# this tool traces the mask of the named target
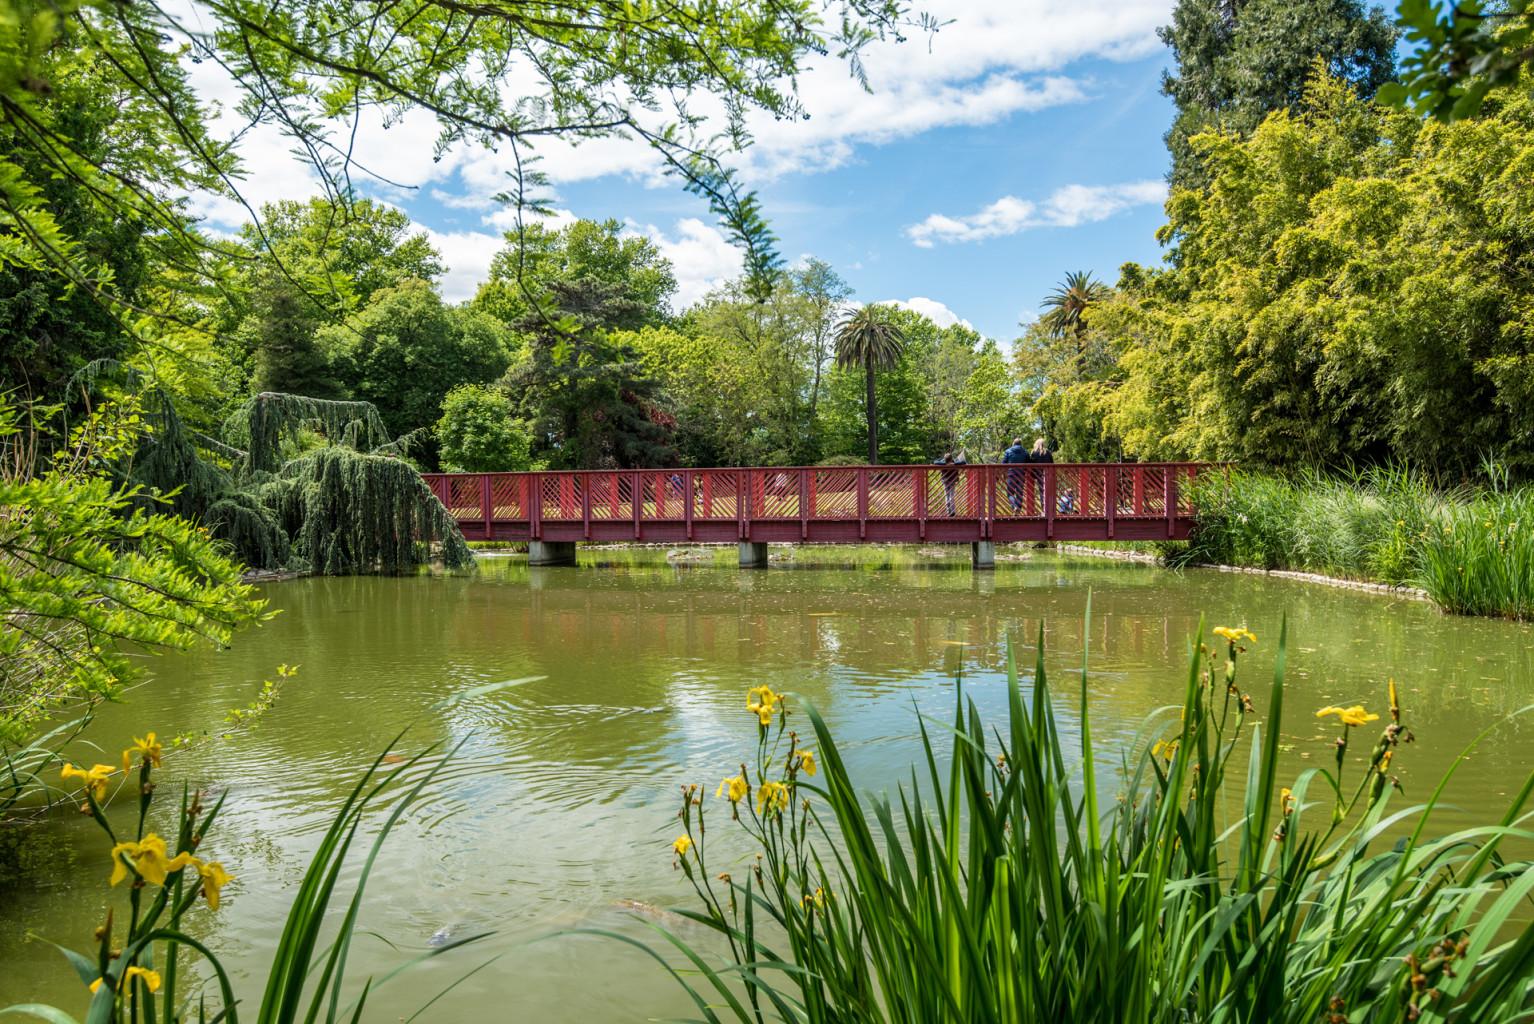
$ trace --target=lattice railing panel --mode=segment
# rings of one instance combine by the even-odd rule
[[[1196,467],[1178,467],[1175,471],[1177,490],[1176,508],[1179,515],[1190,516],[1194,514],[1196,510],[1193,499],[1193,484],[1197,477],[1198,471]]]
[[[760,518],[798,518],[800,514],[800,474],[792,471],[762,470],[751,473],[751,481],[753,490],[751,515]]]
[[[595,474],[586,479],[591,492],[590,507],[590,516],[593,521],[632,520],[634,483],[633,476],[626,474]]]
[[[468,519],[476,519],[481,517],[482,513],[481,503],[482,497],[481,483],[479,477],[447,477],[449,488],[449,499],[444,503],[447,509],[455,518]]]
[[[525,484],[523,478],[506,475],[491,476],[491,498],[493,518],[500,520],[515,520],[527,518],[527,511],[525,507]]]
[[[703,472],[695,474],[695,482],[693,498],[693,518],[703,520],[732,520],[738,518],[740,511],[741,474],[733,471]]]
[[[994,510],[996,518],[1038,518],[1044,515],[1045,507],[1044,502],[1046,469],[1042,467],[1019,465],[1008,465],[997,468],[992,485],[995,492]]]
[[[582,481],[580,475],[572,473],[546,474],[540,478],[541,516],[544,521],[572,520],[578,521],[583,519],[581,500]]]
[[[913,518],[917,516],[917,496],[922,485],[922,470],[900,469],[869,469],[867,473],[869,482],[868,518]]]
[[[1070,466],[1066,467],[1054,467],[1056,516],[1106,516],[1106,476],[1100,467],[1087,466],[1083,467]]]
[[[643,519],[666,520],[683,520],[686,515],[686,474],[678,470],[644,471],[638,474],[642,498],[641,515]]]
[[[809,512],[811,519],[856,519],[858,515],[858,471],[854,469],[831,468],[813,470],[810,492],[811,506]]]
[[[924,471],[926,490],[926,515],[931,518],[951,517],[956,518],[978,517],[984,507],[984,471],[978,468],[946,467],[934,467]]]
[[[1159,467],[1146,467],[1139,472],[1142,480],[1140,499],[1136,503],[1135,515],[1164,517],[1166,512],[1165,501],[1165,493],[1166,471]]]

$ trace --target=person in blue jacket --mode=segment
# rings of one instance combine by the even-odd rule
[[[1025,470],[1017,468],[1007,470],[1006,486],[1009,503],[1014,514],[1020,511],[1023,501]],[[1029,461],[1027,449],[1024,447],[1022,438],[1013,438],[1010,446],[1003,452],[1002,463],[1010,465],[1020,465]]]

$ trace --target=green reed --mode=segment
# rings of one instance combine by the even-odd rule
[[[1326,475],[1312,470],[1288,476],[1238,471],[1207,475],[1194,484],[1199,523],[1182,560],[1317,572],[1400,585],[1416,583],[1419,565],[1414,543],[1446,501],[1418,476],[1403,468],[1377,467],[1341,475]]]
[[[1534,536],[1530,530],[1534,488],[1510,488],[1496,466],[1487,466],[1485,474],[1490,483],[1482,489],[1435,490],[1423,478],[1403,468],[1378,467],[1339,476],[1310,472],[1284,476],[1237,471],[1207,476],[1196,483],[1197,528],[1186,550],[1171,557],[1180,564],[1216,563],[1318,572],[1341,577],[1421,587],[1439,607],[1450,612],[1526,619],[1534,617]]]
[[[1419,541],[1420,583],[1443,609],[1464,614],[1495,615],[1521,619],[1534,619],[1534,489],[1500,490],[1480,494],[1471,500],[1445,508],[1437,521],[1426,529]]]
[[[1284,711],[1283,650],[1264,707],[1239,683],[1237,662],[1254,637],[1244,630],[1218,629],[1223,641],[1194,649],[1180,708],[1155,719],[1139,755],[1123,757],[1124,787],[1115,795],[1099,794],[1085,668],[1078,696],[1079,736],[1069,741],[1058,724],[1041,650],[1027,695],[1013,663],[1008,670],[1008,720],[992,729],[958,686],[946,760],[922,721],[920,768],[890,797],[867,797],[854,788],[833,733],[813,706],[802,706],[816,749],[789,726],[788,701],[762,688],[751,692],[759,739],[753,766],[721,782],[714,800],[696,786],[685,787],[674,854],[702,906],[684,915],[718,934],[724,958],[656,925],[673,954],[645,948],[688,990],[701,1020],[849,1022],[1196,1022],[1505,1021],[1534,1015],[1534,929],[1527,928],[1534,869],[1509,855],[1510,840],[1526,846],[1531,775],[1500,820],[1436,839],[1427,830],[1448,778],[1420,805],[1393,809],[1391,763],[1413,741],[1392,684],[1385,721],[1361,707],[1319,709],[1338,724],[1331,767],[1309,769],[1280,789],[1278,758]],[[756,851],[742,866],[718,864],[711,849],[724,810]]]
[[[84,1024],[170,1024],[187,1020],[238,1023],[242,1011],[261,1024],[359,1021],[372,993],[407,968],[486,936],[474,934],[429,950],[356,988],[346,986],[348,959],[366,886],[379,851],[399,819],[437,775],[445,761],[419,768],[431,749],[405,760],[385,752],[362,774],[334,816],[298,886],[256,1004],[244,1007],[237,1001],[227,966],[216,952],[185,930],[185,916],[200,903],[217,912],[224,887],[236,878],[208,854],[223,798],[207,806],[201,793],[183,787],[171,834],[162,836],[150,828],[164,749],[152,731],[123,751],[121,765],[96,764],[89,768],[64,763],[62,779],[80,784],[81,807],[103,831],[103,876],[110,886],[127,885],[127,913],[110,910],[84,952],[55,944],[92,993]],[[387,793],[392,805],[364,858],[340,924],[326,922],[345,863],[369,808]],[[109,788],[121,785],[137,803],[130,839],[104,813]],[[57,1024],[79,1024],[71,1015],[54,1006],[32,1003],[0,1008],[0,1016],[26,1016]]]

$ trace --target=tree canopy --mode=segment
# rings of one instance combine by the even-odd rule
[[[1489,95],[1504,85],[1528,88],[1527,69],[1534,57],[1534,10],[1527,0],[1406,0],[1401,4],[1398,21],[1409,48],[1402,62],[1400,81],[1384,86],[1378,98],[1445,122],[1479,115]]]
[[[1178,0],[1170,24],[1160,30],[1161,39],[1171,48],[1176,67],[1163,75],[1163,91],[1175,101],[1178,110],[1166,139],[1173,161],[1170,177],[1173,185],[1187,187],[1204,181],[1191,138],[1212,128],[1248,134],[1270,113],[1299,105],[1316,61],[1322,62],[1329,74],[1352,85],[1362,96],[1370,97],[1394,76],[1396,31],[1383,11],[1356,0]]]
[[[340,0],[208,2],[191,11],[159,2],[124,4],[106,0],[2,0],[0,8],[0,225],[6,235],[0,265],[47,273],[99,302],[123,324],[139,314],[175,318],[174,304],[164,296],[143,294],[94,240],[92,225],[136,225],[186,286],[208,284],[231,248],[198,232],[185,211],[185,196],[205,191],[242,203],[240,149],[211,128],[209,98],[200,94],[182,60],[216,68],[233,90],[230,108],[244,120],[235,137],[257,124],[275,125],[307,158],[344,226],[352,223],[353,174],[363,175],[348,139],[360,124],[422,110],[437,120],[439,154],[459,144],[504,148],[519,168],[504,197],[519,209],[537,210],[546,196],[531,162],[540,141],[622,135],[645,141],[688,188],[702,195],[746,254],[746,265],[762,280],[779,264],[755,197],[741,188],[721,157],[747,143],[746,117],[754,109],[789,118],[802,112],[792,82],[808,55],[835,51],[858,73],[857,51],[870,40],[899,31],[907,18],[902,0],[845,0],[831,19],[811,0],[756,0],[727,4],[691,0],[654,7],[563,0],[539,5],[495,1],[472,8],[436,0],[360,5]],[[254,233],[268,250],[306,232],[278,209],[271,231],[254,215]],[[76,192],[82,208],[71,218],[50,201],[61,188]],[[721,113],[710,120],[693,112],[698,96],[708,96]],[[73,119],[83,95],[88,114]]]

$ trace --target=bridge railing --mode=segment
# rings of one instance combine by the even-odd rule
[[[918,523],[924,540],[928,522],[980,524],[980,536],[991,536],[991,524],[1043,522],[1052,538],[1056,522],[1102,521],[1109,539],[1115,536],[1114,524],[1166,520],[1168,536],[1184,531],[1193,511],[1189,484],[1213,463],[1057,463],[1053,464],[944,466],[928,465],[606,470],[471,474],[426,474],[424,479],[458,522],[481,524],[489,536],[491,524],[524,524],[530,537],[540,537],[544,526],[581,524],[583,535],[617,536],[622,524],[632,524],[635,539],[646,523],[684,524],[688,540],[696,529],[737,524],[743,537],[749,523],[800,524],[807,539],[810,524],[855,523],[862,538],[872,523],[885,536],[890,523]]]

